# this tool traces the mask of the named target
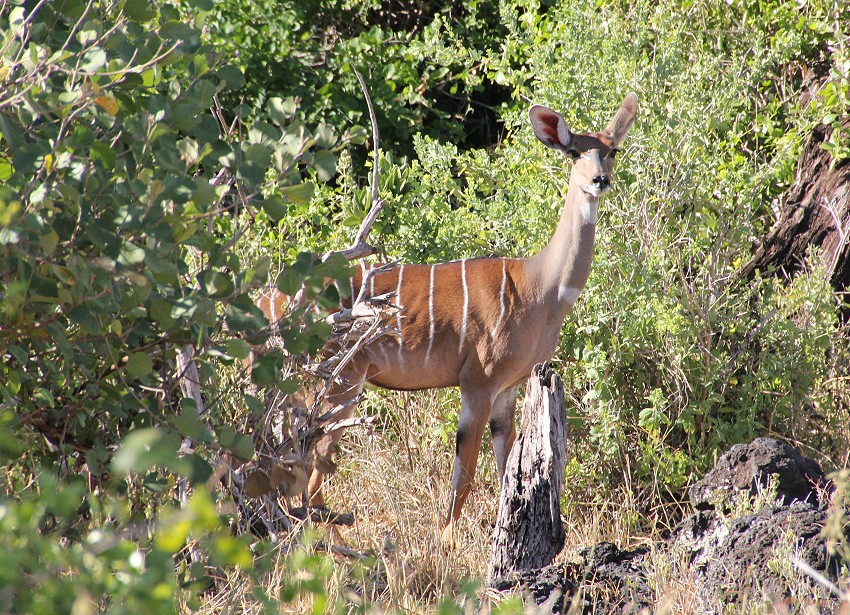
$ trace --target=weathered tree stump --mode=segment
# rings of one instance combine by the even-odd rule
[[[807,252],[813,245],[821,248],[820,258],[824,260],[825,269],[832,285],[838,292],[850,289],[850,189],[850,160],[846,159],[836,163],[821,145],[830,139],[834,128],[820,125],[813,129],[799,156],[795,183],[781,199],[784,204],[777,221],[741,271],[743,276],[750,277],[758,270],[768,274],[773,269],[782,275],[791,277],[805,266]],[[807,105],[823,85],[823,80],[814,80],[800,102]],[[850,130],[850,114],[839,119],[844,130]]]
[[[529,379],[523,409],[520,433],[508,457],[494,532],[488,578],[492,579],[504,577],[513,572],[543,567],[550,564],[563,547],[565,535],[560,516],[560,503],[566,459],[566,443],[567,431],[564,387],[561,379],[547,363],[535,366]]]

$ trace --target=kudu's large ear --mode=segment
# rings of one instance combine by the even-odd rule
[[[604,132],[610,136],[615,146],[620,144],[626,137],[631,126],[637,114],[638,102],[637,96],[634,92],[627,94],[620,107],[609,123]]]
[[[529,115],[534,133],[539,140],[549,147],[558,150],[565,151],[569,149],[572,138],[572,134],[560,114],[542,105],[535,105],[530,108]]]

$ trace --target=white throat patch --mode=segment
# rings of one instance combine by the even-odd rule
[[[589,224],[596,224],[598,219],[598,198],[591,199],[587,198],[580,203],[580,214],[584,223]]]
[[[558,289],[558,300],[573,305],[575,304],[582,291],[582,289],[564,285],[560,285]]]

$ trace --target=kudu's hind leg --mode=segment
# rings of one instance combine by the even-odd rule
[[[504,478],[506,463],[516,437],[515,416],[517,393],[517,386],[499,394],[493,403],[489,419],[489,423],[500,483]]]
[[[362,392],[367,366],[354,363],[345,369],[339,381],[331,386],[323,406],[323,411],[327,412],[339,406],[344,408],[334,416],[334,422],[350,418],[354,414],[357,404],[350,402]],[[322,490],[325,474],[321,468],[323,460],[331,456],[336,444],[343,435],[343,429],[337,429],[323,436],[316,445],[312,453],[312,470],[308,485],[309,505],[314,506],[324,506],[324,499]]]

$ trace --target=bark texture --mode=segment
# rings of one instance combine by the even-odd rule
[[[565,535],[560,516],[560,503],[566,459],[566,442],[567,432],[564,389],[563,382],[548,364],[536,365],[528,381],[520,433],[508,457],[493,540],[488,578],[504,577],[513,572],[543,567],[551,564],[564,545]]]
[[[747,278],[757,270],[767,273],[773,270],[790,277],[804,267],[808,249],[812,246],[820,247],[832,287],[840,291],[850,289],[850,242],[847,235],[850,230],[850,158],[835,164],[828,152],[820,145],[829,138],[832,128],[820,125],[813,130],[800,155],[795,183],[786,194],[779,218],[742,271]],[[841,121],[845,128],[850,127],[850,116]]]

